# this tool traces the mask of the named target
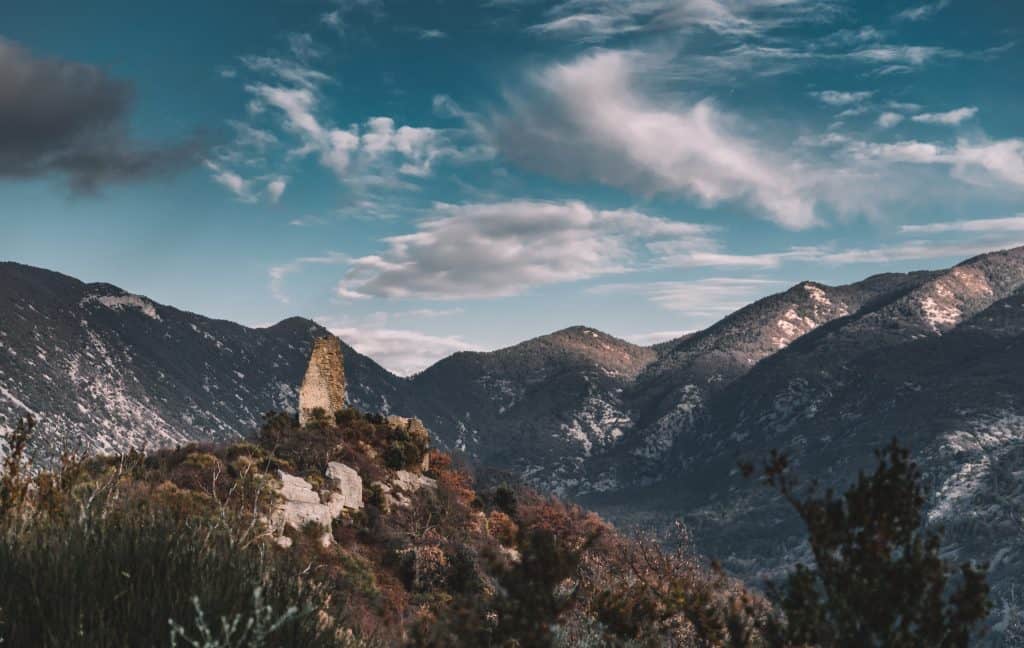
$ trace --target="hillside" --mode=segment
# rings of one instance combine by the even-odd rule
[[[191,444],[171,450],[90,457],[65,455],[58,470],[27,477],[21,459],[0,466],[0,643],[20,646],[113,648],[126,645],[291,646],[366,648],[385,646],[449,646],[722,645],[761,645],[761,626],[773,613],[765,600],[706,564],[685,545],[670,553],[648,539],[624,537],[594,514],[526,489],[506,486],[477,490],[470,475],[456,468],[447,454],[429,450],[429,436],[409,420],[344,410],[300,428],[292,415],[269,415],[255,443]]]
[[[946,530],[947,556],[991,562],[994,591],[1003,602],[1010,601],[1024,567],[1020,512],[1024,503],[1024,475],[1018,470],[1024,451],[1024,386],[1018,369],[1024,358],[1024,249],[976,257],[944,272],[936,273],[816,329],[761,362],[713,396],[702,419],[678,440],[667,461],[674,471],[669,478],[646,489],[585,500],[621,523],[639,522],[665,525],[682,515],[697,537],[698,546],[709,548],[733,570],[755,580],[806,556],[799,526],[782,502],[735,479],[737,458],[757,458],[773,447],[788,453],[803,476],[830,488],[849,483],[872,459],[871,450],[895,436],[912,447],[929,483],[929,520]]]
[[[0,263],[0,426],[10,427],[19,415],[32,412],[40,419],[39,452],[49,456],[68,446],[109,453],[135,447],[157,447],[197,441],[239,439],[251,434],[267,410],[295,409],[295,387],[302,375],[312,339],[327,332],[309,320],[294,317],[264,329],[254,329],[181,311],[106,284],[86,284],[65,275],[12,263]],[[386,411],[389,403],[402,406],[401,380],[344,344],[345,361],[357,378],[348,389],[353,404]]]

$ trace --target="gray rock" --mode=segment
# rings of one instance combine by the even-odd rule
[[[361,477],[356,470],[338,462],[330,462],[327,467],[326,475],[332,487],[342,497],[342,506],[347,509],[354,510],[363,510],[363,485]]]
[[[436,480],[404,470],[397,470],[393,481],[393,485],[400,490],[410,493],[416,492],[422,488],[427,488],[433,490],[437,489],[437,484]]]
[[[362,497],[362,480],[354,470],[344,465],[332,462],[328,468],[327,475],[333,486],[341,492],[329,492],[326,503],[322,501],[321,497],[305,479],[278,470],[278,477],[282,484],[278,492],[281,498],[271,517],[271,525],[279,533],[288,527],[299,529],[312,522],[329,529],[333,520],[339,517],[345,510],[361,510],[363,506]]]
[[[309,483],[305,479],[291,475],[278,469],[278,477],[282,483],[279,493],[286,501],[299,503],[320,504],[320,498]]]

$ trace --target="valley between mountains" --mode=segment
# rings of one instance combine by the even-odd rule
[[[1016,612],[1013,585],[1024,577],[1024,247],[975,257],[946,270],[876,275],[843,287],[804,282],[745,307],[704,330],[651,347],[638,346],[585,326],[570,327],[496,352],[458,352],[409,379],[396,376],[342,342],[350,401],[362,410],[421,417],[438,446],[463,455],[491,480],[517,479],[586,504],[620,525],[665,528],[676,518],[686,521],[699,550],[753,581],[807,556],[799,522],[768,490],[739,476],[737,461],[761,459],[773,448],[789,452],[802,479],[830,486],[847,483],[875,460],[872,451],[895,436],[911,447],[930,488],[929,521],[944,528],[947,558],[989,562],[998,624]],[[72,448],[98,453],[251,436],[266,410],[293,410],[312,340],[328,332],[310,319],[292,318],[259,330],[178,310],[105,284],[87,284],[55,272],[4,262],[0,266],[0,426],[10,428],[21,414],[35,413],[40,423],[34,454],[44,458]]]

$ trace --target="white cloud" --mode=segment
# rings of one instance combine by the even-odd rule
[[[292,33],[287,36],[290,49],[294,56],[301,60],[305,61],[322,56],[323,52],[320,48],[315,45],[311,35],[307,33]]]
[[[262,197],[272,203],[277,203],[283,194],[287,186],[288,178],[281,176],[248,179],[235,172],[230,170],[219,164],[210,160],[205,160],[204,164],[211,172],[211,176],[214,181],[229,190],[239,201],[247,203],[257,203]],[[261,191],[257,187],[265,181],[265,188]]]
[[[706,262],[689,264],[683,260],[679,267],[731,267],[761,269],[777,268],[784,263],[795,262],[834,265],[873,263],[885,264],[900,261],[946,258],[976,254],[996,249],[1010,247],[1005,240],[995,240],[991,237],[951,243],[929,240],[915,240],[869,248],[836,249],[832,246],[790,248],[786,251],[773,253],[706,255]],[[988,221],[959,221],[951,223],[938,223],[918,226],[908,225],[901,228],[904,233],[974,232],[980,234],[1001,232],[1024,231],[1024,217],[1017,219],[996,219]]]
[[[496,118],[497,141],[504,153],[525,166],[563,177],[585,177],[643,193],[673,193],[693,196],[708,206],[725,201],[744,201],[758,213],[789,228],[804,228],[816,224],[813,201],[801,191],[799,169],[769,149],[738,134],[738,122],[707,99],[690,106],[655,100],[637,87],[650,71],[651,60],[639,55],[616,51],[604,51],[580,57],[569,64],[548,66],[533,76],[530,94],[508,94],[509,112]]]
[[[642,346],[649,346],[677,339],[692,332],[691,330],[675,330],[673,331],[657,331],[653,332],[632,334],[624,336],[627,341]]]
[[[334,11],[327,12],[321,15],[321,23],[339,32],[344,32],[344,24],[343,19],[339,10],[332,10]]]
[[[948,156],[947,162],[953,165],[954,172],[965,181],[986,183],[989,177],[1024,188],[1024,139],[1008,139],[973,143],[963,140],[958,140],[956,147]],[[984,171],[988,177],[978,177],[976,173],[979,169]]]
[[[889,101],[886,105],[893,110],[899,110],[903,111],[916,112],[921,110],[922,106],[918,104],[909,102]]]
[[[684,312],[691,316],[706,318],[716,317],[733,312],[760,298],[778,291],[785,283],[781,281],[749,278],[716,277],[689,281],[668,281],[648,283],[621,283],[598,286],[587,291],[592,294],[634,294],[643,296],[663,309]]]
[[[847,106],[853,104],[859,104],[873,96],[874,91],[860,91],[852,92],[846,91],[827,90],[810,93],[824,103],[833,106]]]
[[[834,10],[834,3],[818,0],[648,0],[628,2],[617,0],[565,0],[548,11],[546,21],[530,28],[536,33],[564,36],[583,40],[598,41],[608,39],[632,32],[672,29],[681,30],[698,28],[729,36],[749,36],[761,34],[776,28],[802,21],[819,21]]]
[[[277,109],[283,116],[283,128],[299,138],[301,144],[288,154],[292,157],[301,157],[312,154],[341,181],[354,185],[408,188],[413,186],[394,177],[395,173],[412,177],[425,177],[431,174],[435,163],[442,158],[465,162],[493,157],[493,151],[483,146],[457,147],[452,140],[454,136],[463,134],[428,127],[396,126],[392,118],[384,116],[372,117],[361,126],[354,124],[343,129],[326,123],[319,116],[321,100],[317,85],[296,82],[296,87],[258,83],[248,84],[246,89],[262,109],[268,106]]]
[[[962,107],[957,109],[941,113],[926,113],[913,116],[911,119],[916,122],[931,124],[950,125],[957,125],[966,120],[973,118],[978,113],[978,108],[974,107]]]
[[[278,203],[287,186],[288,181],[287,178],[279,177],[268,182],[266,188],[267,196],[271,203]]]
[[[235,120],[229,120],[227,123],[236,131],[235,145],[242,148],[246,148],[262,152],[279,141],[274,134],[262,129],[252,127],[251,125]]]
[[[430,174],[433,161],[442,156],[456,153],[446,142],[442,132],[434,128],[402,126],[396,130],[393,119],[386,117],[374,117],[367,121],[365,131],[361,137],[362,150],[372,159],[391,153],[398,153],[403,157],[404,161],[399,168],[399,172],[409,175],[422,177]]]
[[[476,345],[468,342],[459,336],[436,336],[410,330],[373,327],[335,327],[330,330],[361,353],[370,357],[387,369],[399,375],[406,376],[419,372],[445,357],[457,351],[482,350]]]
[[[307,265],[337,265],[349,261],[349,256],[336,252],[330,252],[325,255],[320,256],[302,257],[281,265],[271,267],[268,271],[270,280],[269,287],[274,298],[283,303],[289,303],[289,298],[284,289],[284,282],[287,277],[300,271]]]
[[[920,5],[906,9],[896,14],[895,18],[898,20],[919,21],[924,20],[937,13],[951,4],[951,0],[939,0],[937,1]]]
[[[906,233],[936,233],[959,232],[993,233],[1008,232],[1024,232],[1024,214],[1003,218],[987,219],[962,220],[912,225],[903,225],[900,231]]]
[[[238,174],[224,168],[212,161],[207,160],[203,163],[212,173],[213,180],[233,193],[240,201],[250,203],[257,201],[257,197],[252,190],[251,183]]]
[[[884,112],[878,117],[877,122],[878,125],[883,128],[890,128],[896,126],[904,120],[904,116],[901,114],[893,112]]]
[[[330,76],[304,65],[284,59],[264,56],[243,56],[239,60],[252,71],[270,74],[280,80],[308,90],[312,90],[321,84],[330,81]]]
[[[987,184],[994,180],[1024,188],[1024,139],[1014,139],[974,142],[960,138],[953,147],[913,140],[890,143],[852,142],[848,145],[848,150],[854,157],[863,161],[879,160],[885,162],[948,165],[955,176],[964,181],[976,184]]]
[[[447,37],[446,33],[440,30],[436,29],[423,29],[418,32],[419,39],[427,40],[442,39]]]
[[[321,163],[332,171],[340,178],[344,178],[349,166],[352,153],[358,148],[359,140],[357,133],[347,130],[322,126],[313,113],[318,99],[311,88],[290,88],[276,87],[265,84],[248,85],[246,89],[267,104],[276,108],[283,112],[286,118],[285,127],[300,137],[304,142],[302,147],[293,151],[293,155],[304,155],[315,152],[319,153]]]
[[[652,217],[632,210],[597,211],[580,202],[514,201],[510,202],[456,205],[436,204],[430,218],[419,223],[414,233],[386,238],[387,249],[382,253],[354,259],[338,288],[338,295],[351,298],[364,297],[450,299],[520,295],[533,286],[578,280],[629,271],[656,252],[651,245],[664,240],[687,241],[696,249],[712,246],[707,227]]]
[[[820,258],[822,253],[820,248],[812,247],[794,247],[784,252],[741,255],[715,251],[715,244],[703,244],[699,250],[692,245],[681,245],[675,241],[657,241],[647,244],[648,249],[655,253],[654,263],[660,266],[684,268],[716,267],[775,268],[787,261],[811,261]]]
[[[904,71],[900,68],[909,68],[921,66],[935,58],[957,58],[964,56],[962,52],[931,46],[891,45],[879,45],[856,50],[846,55],[850,58],[867,62],[888,64],[888,68],[882,68],[882,73]]]
[[[821,260],[826,263],[839,265],[856,264],[889,264],[894,262],[931,259],[963,257],[1016,246],[1021,243],[1005,241],[996,242],[990,241],[964,241],[945,244],[929,240],[919,240],[899,244],[882,246],[874,248],[844,250],[823,255]]]

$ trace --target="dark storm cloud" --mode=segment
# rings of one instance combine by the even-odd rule
[[[110,78],[104,71],[95,66],[69,61],[36,57],[18,44],[0,37],[0,177],[34,177],[54,173],[66,174],[73,191],[90,192],[109,182],[140,179],[177,170],[199,159],[203,147],[197,137],[167,145],[154,145],[135,141],[128,132],[127,117],[133,98],[132,83]]]

